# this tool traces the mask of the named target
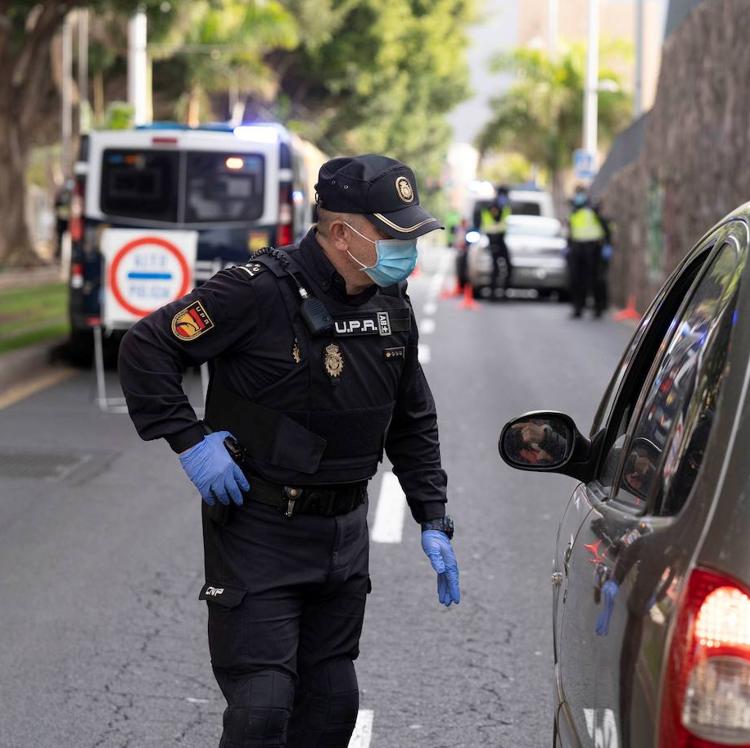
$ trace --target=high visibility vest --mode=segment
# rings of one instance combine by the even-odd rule
[[[502,209],[500,219],[496,220],[489,209],[485,209],[481,211],[481,231],[487,234],[494,233],[505,233],[507,226],[507,219],[512,213],[511,209],[509,205],[505,205]]]
[[[570,240],[576,242],[585,242],[602,241],[605,237],[604,229],[597,215],[593,209],[586,207],[575,210],[570,216],[569,222],[570,228]]]

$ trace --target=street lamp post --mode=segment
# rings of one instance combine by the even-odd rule
[[[139,10],[131,18],[128,25],[128,100],[133,108],[135,125],[145,124],[148,120],[149,104],[148,105],[149,90],[147,52],[147,18],[145,12]]]
[[[598,95],[599,41],[599,0],[588,0],[588,36],[583,115],[583,150],[588,154],[591,161],[591,171],[596,172],[598,140]]]
[[[559,0],[548,0],[548,54],[550,59],[554,59],[557,53],[558,20]]]
[[[644,31],[643,27],[644,19],[644,0],[635,0],[635,65],[634,98],[633,96],[634,109],[633,114],[636,119],[641,116],[643,109],[643,75]]]

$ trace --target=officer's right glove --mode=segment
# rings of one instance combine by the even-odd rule
[[[224,440],[232,435],[225,430],[208,434],[202,441],[180,454],[179,458],[183,468],[189,478],[197,488],[203,500],[211,507],[217,498],[222,504],[229,505],[230,498],[238,506],[243,504],[242,490],[248,491],[250,487],[245,475],[224,446]]]

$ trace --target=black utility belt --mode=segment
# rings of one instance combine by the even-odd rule
[[[367,482],[363,481],[358,483],[327,487],[307,486],[283,486],[266,482],[252,475],[247,475],[251,490],[245,494],[248,501],[254,501],[278,508],[285,517],[290,518],[296,514],[312,514],[324,516],[335,516],[345,514],[352,511],[365,502],[367,495]]]

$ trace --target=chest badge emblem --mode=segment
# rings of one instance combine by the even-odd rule
[[[296,364],[299,364],[301,361],[301,351],[297,340],[295,337],[294,343],[292,349],[292,357]]]
[[[325,351],[324,363],[327,374],[333,378],[338,378],[341,374],[344,364],[344,360],[338,345],[333,343],[326,346]]]

